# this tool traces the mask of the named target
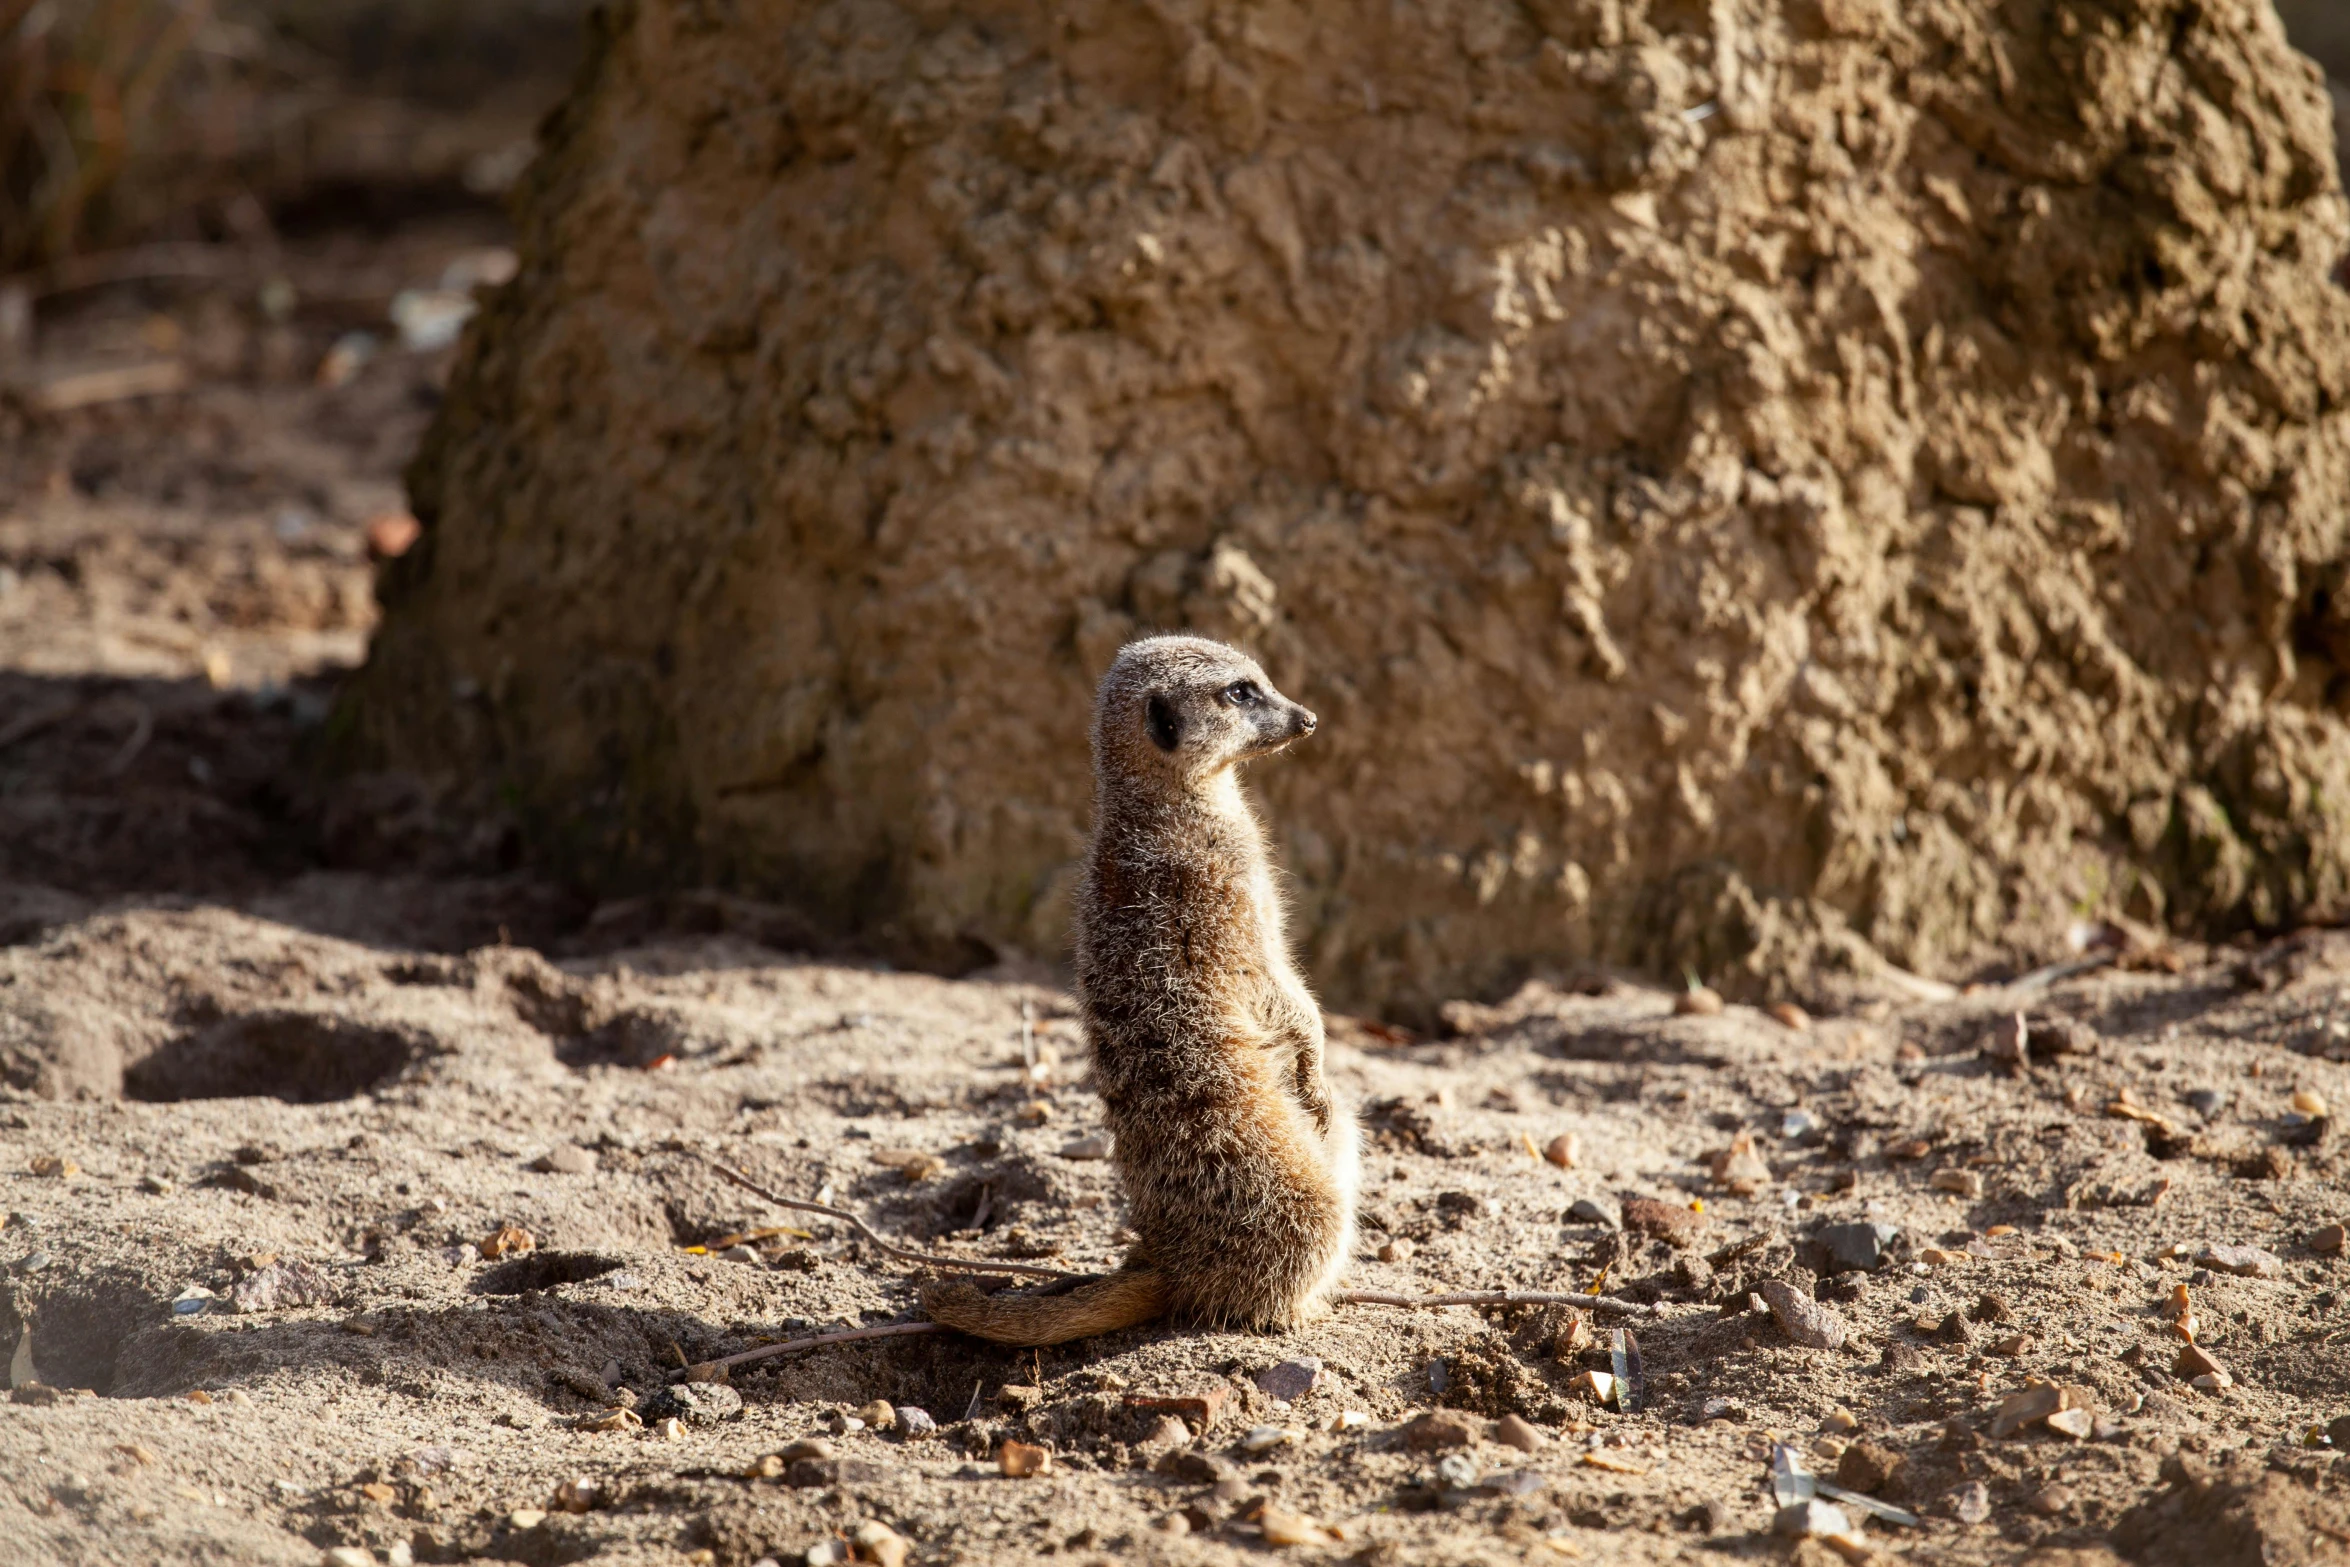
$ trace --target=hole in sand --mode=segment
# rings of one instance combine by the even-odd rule
[[[513,1295],[596,1278],[621,1268],[621,1260],[587,1253],[539,1252],[491,1268],[474,1281],[473,1290],[482,1294]]]
[[[124,1094],[130,1099],[153,1102],[236,1097],[272,1097],[292,1103],[322,1103],[352,1097],[394,1076],[431,1051],[428,1040],[404,1032],[302,1013],[272,1013],[231,1018],[168,1043],[124,1071]]]

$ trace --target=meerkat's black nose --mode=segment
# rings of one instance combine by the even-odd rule
[[[1302,734],[1311,734],[1316,730],[1318,723],[1318,718],[1312,711],[1301,707],[1297,711],[1297,722]]]

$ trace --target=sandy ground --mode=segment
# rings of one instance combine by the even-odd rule
[[[2350,1271],[2338,1244],[2350,1203],[2332,1109],[2350,1102],[2350,937],[2314,930],[2245,949],[2140,943],[2104,966],[1931,1000],[1845,995],[1803,1028],[1747,1008],[1680,1017],[1663,991],[1565,975],[1494,1007],[1454,1006],[1440,1040],[1335,1020],[1332,1070],[1371,1128],[1357,1288],[1579,1290],[1601,1279],[1648,1314],[1352,1308],[1286,1337],[1149,1329],[1040,1353],[930,1336],[850,1343],[737,1366],[728,1391],[670,1389],[685,1366],[770,1342],[914,1318],[917,1277],[834,1222],[776,1210],[715,1174],[714,1157],[793,1197],[829,1196],[901,1241],[969,1256],[1099,1268],[1118,1254],[1120,1207],[1068,1002],[1049,973],[988,971],[954,982],[804,950],[773,910],[707,894],[598,905],[534,878],[498,824],[446,823],[401,779],[315,783],[307,765],[371,619],[364,525],[398,503],[397,466],[433,399],[434,356],[389,354],[338,388],[311,370],[345,322],[301,322],[282,369],[240,337],[189,394],[18,420],[0,523],[0,1145],[1,1561],[313,1562],[340,1546],[386,1561],[832,1561],[877,1521],[920,1562],[1231,1560],[1267,1552],[1367,1563],[1841,1559],[1770,1535],[1773,1440],[1918,1516],[1915,1528],[1865,1520],[1845,1549],[1939,1562],[2325,1563],[2350,1556]],[[1629,1412],[1592,1398],[1614,1327],[1634,1333],[1644,1395]],[[2034,1377],[2069,1390],[2080,1434],[1994,1418]],[[2181,1284],[2226,1387],[2195,1388],[2164,1307]],[[213,308],[182,299],[62,319],[60,354],[82,330]],[[1762,1295],[1841,1324],[1839,1348],[1796,1344]],[[453,234],[390,269],[426,275],[481,235]],[[2031,1025],[2023,1064],[1985,1054],[2018,1010]],[[1318,1360],[1311,1389],[1280,1401],[1259,1376]],[[1006,1477],[1007,1441],[1048,1451],[1046,1473]],[[849,1425],[875,1399],[903,1412],[886,1431]],[[1879,1251],[1874,1268],[1840,1266],[1834,1244]]]

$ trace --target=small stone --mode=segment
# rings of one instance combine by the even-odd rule
[[[2204,1377],[2218,1378],[2221,1386],[2230,1385],[2232,1379],[2224,1366],[2204,1348],[2189,1342],[2181,1348],[2174,1362],[2172,1374],[2191,1382]]]
[[[1041,1125],[1052,1119],[1054,1112],[1052,1104],[1044,1100],[1031,1100],[1021,1105],[1014,1113],[1014,1118],[1025,1125]]]
[[[1851,1536],[1854,1531],[1849,1515],[1831,1502],[1815,1498],[1781,1507],[1773,1518],[1772,1533],[1783,1538],[1802,1539],[1810,1538],[1835,1539]]]
[[[1765,1008],[1766,1014],[1781,1025],[1793,1031],[1807,1031],[1812,1025],[1812,1019],[1804,1009],[1790,1002],[1779,1002]]]
[[[786,1465],[803,1460],[825,1460],[835,1457],[835,1450],[830,1442],[820,1438],[810,1437],[796,1440],[784,1446],[776,1456]]]
[[[1275,1400],[1287,1402],[1303,1397],[1314,1389],[1322,1369],[1322,1363],[1318,1358],[1304,1357],[1278,1363],[1257,1373],[1253,1380],[1260,1389]]]
[[[1799,1108],[1787,1110],[1781,1117],[1779,1135],[1783,1140],[1794,1143],[1803,1143],[1814,1139],[1821,1133],[1821,1124],[1818,1118],[1810,1112]]]
[[[56,1155],[37,1155],[29,1161],[28,1170],[33,1176],[43,1178],[69,1179],[81,1174],[81,1167],[72,1159]]]
[[[2044,1516],[2054,1516],[2063,1512],[2071,1503],[2073,1493],[2067,1485],[2057,1482],[2048,1485],[2035,1492],[2028,1500],[2027,1505],[2031,1510]]]
[[[1540,1430],[1517,1414],[1506,1414],[1495,1424],[1492,1434],[1494,1441],[1529,1454],[1538,1451],[1544,1444],[1544,1437]]]
[[[648,1428],[653,1436],[660,1440],[675,1441],[683,1438],[686,1428],[682,1420],[675,1417],[665,1417],[653,1422]]]
[[[599,1493],[598,1481],[583,1476],[558,1484],[551,1498],[551,1510],[582,1515],[594,1506]]]
[[[336,1294],[332,1281],[322,1271],[300,1262],[271,1262],[249,1273],[234,1286],[230,1298],[232,1311],[247,1313],[312,1306],[330,1302]]]
[[[1172,1536],[1181,1537],[1191,1533],[1191,1526],[1188,1518],[1181,1510],[1161,1516],[1154,1524],[1154,1529]]]
[[[2021,1357],[2037,1346],[2029,1334],[2017,1333],[2003,1336],[1993,1341],[1989,1347],[1990,1353],[2012,1358]]]
[[[1718,1396],[1705,1398],[1701,1407],[1701,1418],[1706,1421],[1741,1421],[1747,1416],[1744,1408],[1729,1398]]]
[[[712,1254],[719,1260],[737,1263],[756,1264],[761,1261],[759,1254],[754,1248],[746,1244],[737,1243]]]
[[[1724,999],[1709,987],[1693,986],[1676,996],[1672,1009],[1676,1015],[1691,1016],[1713,1016],[1724,1012]]]
[[[1050,1453],[1043,1447],[1008,1439],[999,1450],[998,1463],[1002,1474],[1011,1478],[1027,1478],[1048,1472],[1050,1468]]]
[[[1420,1414],[1401,1428],[1405,1445],[1416,1453],[1469,1446],[1475,1443],[1478,1433],[1468,1416],[1451,1410],[1430,1410]]]
[[[1173,1416],[1162,1416],[1140,1446],[1159,1454],[1186,1447],[1192,1442],[1192,1433],[1181,1420]]]
[[[2067,1408],[2053,1412],[2046,1417],[2044,1423],[2049,1429],[2077,1440],[2087,1439],[2095,1428],[2096,1418],[2093,1411],[2085,1408]]]
[[[2327,1101],[2321,1093],[2310,1089],[2300,1089],[2293,1092],[2290,1102],[2293,1110],[2315,1119],[2327,1118],[2329,1114]]]
[[[1380,1261],[1394,1263],[1401,1263],[1410,1260],[1416,1250],[1414,1243],[1405,1237],[1393,1237],[1382,1244],[1376,1253]]]
[[[1239,1445],[1242,1451],[1251,1456],[1260,1456],[1293,1442],[1297,1435],[1295,1431],[1275,1425],[1260,1425],[1252,1429],[1241,1438]]]
[[[322,1553],[321,1559],[322,1567],[376,1567],[377,1560],[373,1553],[365,1547],[346,1545],[327,1548]]]
[[[1339,1432],[1348,1432],[1366,1429],[1373,1421],[1368,1411],[1350,1409],[1340,1412],[1332,1421],[1332,1430]]]
[[[1678,1249],[1692,1245],[1707,1223],[1703,1215],[1686,1207],[1649,1198],[1632,1198],[1622,1205],[1622,1223],[1627,1230],[1654,1236]]]
[[[1979,1525],[1989,1518],[1991,1510],[1989,1489],[1985,1482],[1978,1480],[1957,1487],[1951,1494],[1952,1513],[1962,1524]]]
[[[1263,1539],[1269,1545],[1279,1547],[1326,1544],[1331,1538],[1310,1515],[1293,1513],[1268,1503],[1262,1510],[1259,1519]]]
[[[547,1516],[546,1510],[534,1508],[519,1508],[511,1511],[507,1516],[508,1527],[516,1531],[527,1531],[537,1528]]]
[[[837,1567],[852,1560],[851,1549],[847,1543],[833,1538],[827,1538],[808,1548],[802,1558],[807,1567]]]
[[[486,1259],[495,1260],[510,1255],[528,1254],[536,1249],[536,1240],[529,1231],[518,1226],[508,1225],[501,1227],[479,1243],[480,1254]]]
[[[1752,1134],[1741,1131],[1733,1137],[1728,1148],[1713,1155],[1711,1163],[1712,1179],[1733,1195],[1752,1196],[1770,1183],[1773,1173],[1757,1151]]]
[[[1214,1454],[1178,1449],[1163,1454],[1154,1464],[1154,1471],[1190,1484],[1213,1485],[1237,1477],[1238,1471],[1230,1461]]]
[[[2030,1028],[2024,1013],[2018,1012],[1998,1018],[1983,1037],[1982,1052],[1988,1058],[2013,1065],[2020,1065],[2028,1059]]]
[[[1822,1226],[1815,1238],[1825,1253],[1829,1272],[1873,1271],[1885,1263],[1902,1236],[1902,1230],[1896,1225],[1854,1222]]]
[[[531,1162],[529,1168],[540,1173],[591,1174],[598,1169],[598,1159],[594,1153],[572,1144],[560,1144]]]
[[[2206,1244],[2195,1259],[2204,1266],[2233,1275],[2266,1279],[2280,1278],[2283,1274],[2283,1260],[2271,1252],[2255,1246],[2231,1244]]]
[[[1183,1419],[1194,1431],[1205,1432],[1214,1426],[1231,1393],[1229,1386],[1215,1385],[1193,1394],[1175,1395],[1127,1394],[1123,1401],[1126,1407],[1173,1414]]]
[[[682,1382],[660,1390],[647,1403],[645,1413],[650,1418],[677,1418],[692,1427],[709,1427],[737,1417],[743,1412],[741,1395],[728,1385],[708,1382]]]
[[[574,1429],[590,1433],[623,1433],[643,1428],[643,1419],[633,1409],[615,1408],[610,1410],[583,1416],[574,1422]]]
[[[884,1567],[904,1567],[909,1551],[908,1543],[886,1525],[876,1520],[865,1522],[858,1527],[852,1538],[858,1559]]]
[[[1849,1331],[1841,1316],[1832,1308],[1814,1300],[1783,1280],[1771,1279],[1760,1283],[1759,1291],[1782,1330],[1792,1342],[1801,1347],[1825,1350],[1840,1349],[1846,1341]]]
[[[1980,1199],[1984,1193],[1984,1181],[1980,1172],[1968,1169],[1944,1168],[1935,1172],[1930,1180],[1931,1187],[1936,1190],[1953,1194],[1969,1200]]]
[[[887,1401],[876,1399],[859,1408],[855,1416],[866,1427],[877,1432],[893,1429],[896,1423],[896,1411]]]
[[[1440,1459],[1434,1468],[1440,1484],[1449,1489],[1465,1490],[1477,1486],[1482,1474],[1481,1468],[1474,1458],[1465,1453],[1451,1453]]]
[[[1563,1169],[1576,1168],[1580,1161],[1580,1141],[1577,1135],[1570,1133],[1562,1133],[1551,1139],[1543,1148],[1543,1157],[1553,1165]]]
[[[788,1466],[779,1454],[766,1454],[755,1460],[745,1469],[743,1477],[747,1480],[776,1479],[783,1477],[787,1471]]]
[[[1068,1142],[1060,1149],[1060,1158],[1079,1161],[1105,1160],[1111,1152],[1111,1142],[1108,1136],[1101,1134],[1094,1134]]]
[[[1596,1224],[1610,1230],[1621,1230],[1624,1221],[1611,1206],[1601,1200],[1585,1197],[1574,1202],[1567,1212],[1567,1221]]]
[[[1572,1395],[1587,1395],[1595,1402],[1603,1406],[1611,1405],[1615,1400],[1617,1384],[1611,1373],[1585,1369],[1569,1382],[1567,1391]]]
[[[2002,1401],[1995,1412],[1990,1435],[1996,1440],[2004,1440],[2026,1425],[2042,1420],[2063,1406],[2062,1392],[2053,1384],[2036,1381]]]
[[[2338,1223],[2321,1227],[2310,1234],[2307,1243],[2311,1251],[2320,1255],[2339,1256],[2344,1254],[2346,1246],[2350,1246],[2350,1229]]]
[[[1906,1462],[1903,1455],[1876,1442],[1862,1439],[1851,1442],[1840,1455],[1835,1474],[1835,1483],[1848,1489],[1874,1495],[1881,1491],[1901,1474]]]
[[[916,1440],[935,1433],[937,1426],[935,1419],[925,1410],[912,1406],[898,1406],[895,1411],[898,1428],[906,1440]]]
[[[2230,1096],[2227,1090],[2220,1088],[2200,1088],[2188,1092],[2183,1096],[2187,1104],[2208,1120],[2215,1118],[2225,1111],[2230,1101]]]

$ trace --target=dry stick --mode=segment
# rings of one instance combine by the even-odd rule
[[[742,1173],[706,1156],[696,1155],[719,1174],[770,1203],[783,1208],[820,1214],[846,1222],[888,1256],[925,1265],[984,1273],[1014,1274],[1051,1280],[1083,1280],[1093,1277],[1045,1267],[1007,1262],[945,1256],[898,1246],[884,1239],[856,1215],[827,1204],[787,1198],[760,1185]],[[828,1339],[805,1342],[833,1342]]]
[[[1581,1293],[1551,1292],[1520,1292],[1493,1290],[1419,1296],[1383,1292],[1341,1291],[1329,1297],[1335,1304],[1378,1305],[1411,1308],[1434,1308],[1458,1305],[1481,1306],[1504,1306],[1562,1304],[1589,1309],[1606,1309],[1641,1315],[1659,1315],[1660,1307],[1618,1297]]]
[[[744,1363],[804,1349],[850,1342],[945,1332],[945,1324],[925,1321],[882,1325],[849,1330],[763,1346],[688,1367],[689,1380],[705,1380],[709,1374]]]

